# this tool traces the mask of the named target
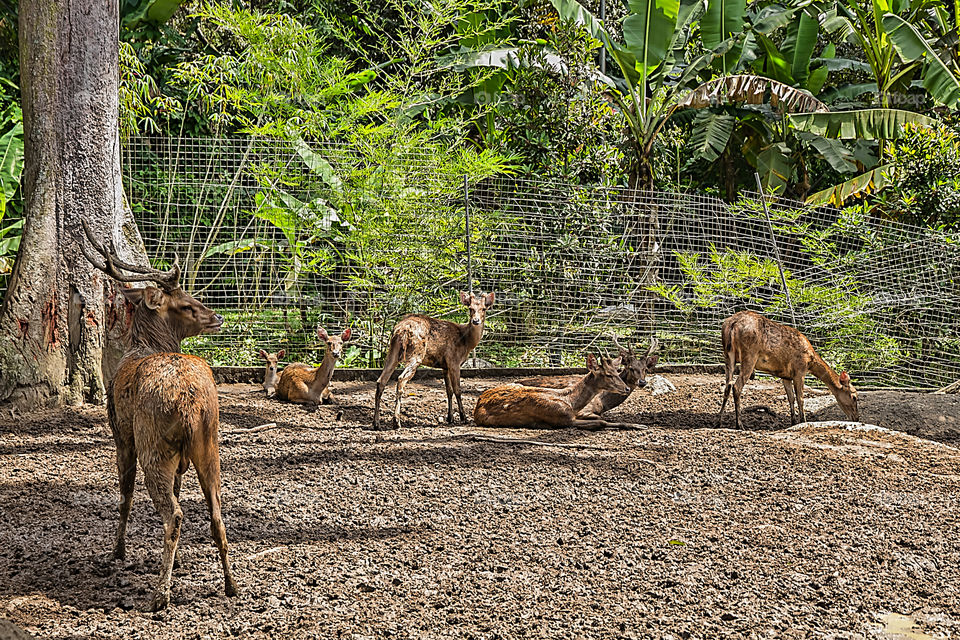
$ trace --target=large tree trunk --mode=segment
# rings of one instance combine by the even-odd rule
[[[125,332],[128,312],[114,284],[86,261],[77,243],[83,236],[80,219],[85,218],[101,237],[113,236],[120,256],[143,260],[142,242],[123,199],[118,134],[118,75],[119,3],[100,0],[20,0],[19,32],[25,148],[23,187],[26,220],[19,253],[0,314],[0,402],[24,408],[103,400],[105,379],[109,379],[121,348],[115,337]]]

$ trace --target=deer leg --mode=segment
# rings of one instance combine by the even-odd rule
[[[328,384],[321,393],[320,399],[322,404],[334,404],[334,397]]]
[[[221,513],[221,499],[219,454],[215,445],[202,455],[194,459],[194,463],[197,470],[198,478],[206,500],[211,521],[211,534],[219,553],[225,581],[225,594],[229,597],[236,596],[238,592],[237,585],[233,577],[228,557],[228,547],[226,534]]]
[[[171,592],[170,586],[174,557],[179,540],[183,514],[173,490],[176,472],[179,462],[177,455],[170,458],[151,461],[148,465],[144,465],[144,474],[145,484],[164,525],[164,543],[160,574],[155,595],[150,606],[151,610],[155,611],[165,608],[169,603]]]
[[[794,407],[794,390],[792,381],[787,379],[782,379],[782,383],[786,394],[788,404],[790,408],[790,425],[796,424],[796,417]]]
[[[113,553],[113,558],[122,561],[125,557],[125,535],[132,504],[136,477],[137,454],[133,442],[121,443],[118,439],[117,446],[117,462],[121,499],[119,506],[119,512],[120,516]]]
[[[793,380],[793,384],[796,395],[799,417],[801,423],[806,422],[806,420],[803,402],[803,395],[804,381],[802,377],[798,377]]]
[[[463,407],[460,380],[460,368],[456,367],[449,370],[450,383],[457,401],[460,420],[461,423],[466,423],[467,419]],[[448,413],[448,422],[452,423],[452,408]]]
[[[743,428],[740,415],[741,414],[740,405],[742,390],[748,380],[753,376],[755,368],[757,357],[747,357],[741,360],[741,366],[739,375],[732,389],[734,401],[736,423],[738,430]]]
[[[718,415],[717,426],[719,429],[722,425],[723,413],[732,389],[733,379],[733,375],[735,367],[735,355],[732,349],[724,351],[725,367],[725,383],[722,404]]]
[[[181,488],[183,473],[178,470],[174,478],[173,493],[178,502]],[[173,569],[178,569],[181,565],[181,555],[179,546],[177,546],[174,556],[173,565]]]
[[[383,370],[377,382],[375,397],[375,404],[373,420],[373,429],[380,429],[380,409],[383,392],[393,373],[396,368],[399,359],[398,352],[392,348],[387,355]]]
[[[444,369],[444,381],[447,400],[447,424],[453,424],[453,397],[454,393],[451,378],[451,371],[448,369]]]
[[[414,357],[410,360],[398,378],[394,416],[394,427],[399,429],[401,425],[400,410],[403,391],[406,385],[412,378],[422,359]]]

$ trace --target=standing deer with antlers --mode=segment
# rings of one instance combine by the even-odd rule
[[[757,370],[781,378],[791,412],[791,424],[796,424],[795,401],[801,422],[806,421],[803,403],[804,378],[808,372],[819,378],[836,398],[839,406],[852,421],[859,421],[858,396],[848,373],[844,371],[838,376],[816,352],[807,338],[797,329],[770,320],[753,311],[740,311],[723,321],[721,333],[726,379],[722,404],[718,418],[718,426],[722,424],[723,412],[732,389],[737,427],[741,429],[740,404],[742,388]],[[736,362],[740,362],[740,373],[735,384],[732,379]]]
[[[622,381],[618,371],[621,361],[619,357],[615,359],[603,358],[599,363],[593,354],[588,354],[586,358],[588,373],[571,386],[561,389],[526,386],[514,383],[495,387],[484,391],[478,399],[474,412],[474,420],[478,426],[501,427],[522,427],[526,426],[571,427],[590,430],[598,430],[604,428],[636,428],[636,425],[610,422],[598,418],[586,419],[578,417],[583,408],[601,392],[607,391],[627,395],[631,389]]]
[[[619,355],[623,368],[619,378],[628,386],[628,393],[607,390],[601,391],[582,408],[578,414],[579,419],[596,419],[606,412],[621,405],[635,389],[646,387],[645,375],[656,367],[658,343],[656,338],[652,338],[647,352],[638,358],[631,348],[625,348],[619,344],[614,334],[612,338],[619,351]],[[580,376],[543,376],[517,380],[518,385],[552,388],[564,388],[572,386],[580,380]]]
[[[165,528],[160,578],[150,608],[160,610],[169,604],[172,571],[176,558],[183,514],[178,501],[182,476],[192,461],[209,510],[213,540],[218,549],[224,575],[226,596],[236,596],[237,590],[228,559],[225,528],[221,517],[220,464],[218,445],[219,410],[217,390],[212,371],[204,359],[180,353],[180,343],[185,337],[218,332],[224,319],[179,288],[179,260],[166,272],[119,261],[112,241],[108,252],[95,238],[84,220],[85,235],[99,256],[89,251],[81,239],[80,246],[87,259],[98,269],[119,282],[155,281],[159,287],[122,288],[124,296],[134,307],[130,332],[131,342],[108,389],[108,419],[117,447],[117,463],[121,494],[120,519],[113,556],[116,560],[125,558],[125,534],[133,497],[138,458],[143,471],[145,484]]]
[[[447,400],[447,422],[452,424],[454,420],[452,398],[456,397],[461,422],[467,422],[462,402],[460,383],[460,369],[469,354],[478,344],[482,335],[487,310],[494,305],[495,293],[476,295],[460,292],[460,302],[469,309],[469,320],[465,325],[416,314],[406,316],[399,321],[393,331],[383,370],[377,382],[373,423],[373,429],[380,429],[380,406],[383,392],[399,362],[407,363],[398,380],[394,418],[394,427],[399,429],[401,400],[404,388],[420,365],[443,369]]]

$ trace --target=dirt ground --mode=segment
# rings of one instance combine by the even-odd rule
[[[221,387],[221,447],[225,520],[240,596],[228,600],[195,473],[188,471],[183,488],[182,566],[174,572],[172,605],[158,614],[146,612],[159,566],[162,526],[139,479],[129,528],[126,562],[108,561],[117,519],[114,449],[102,407],[0,417],[0,614],[40,638],[892,638],[957,637],[960,631],[960,396],[861,392],[862,419],[898,432],[818,423],[790,429],[782,386],[758,379],[745,391],[745,404],[770,407],[746,412],[746,431],[714,428],[722,390],[719,376],[668,375],[678,390],[660,397],[637,391],[611,418],[648,425],[638,431],[484,430],[471,424],[446,426],[442,380],[414,382],[404,405],[407,422],[400,431],[370,432],[373,382],[335,382],[340,405],[309,408],[267,400],[253,385]],[[842,416],[824,393],[808,389],[808,407],[824,406],[809,418],[828,421]],[[475,378],[462,381],[468,414],[479,392],[498,382]],[[560,446],[477,440],[475,434],[556,444]],[[271,422],[279,428],[252,434],[230,432]]]

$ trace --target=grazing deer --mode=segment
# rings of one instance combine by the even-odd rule
[[[274,354],[268,353],[263,349],[259,349],[259,355],[266,363],[263,382],[263,387],[268,398],[272,398],[276,393],[276,388],[279,377],[278,372],[278,362],[285,354],[284,348]]]
[[[373,423],[373,429],[380,429],[380,405],[384,389],[399,362],[405,362],[406,366],[400,375],[398,382],[394,415],[394,428],[400,428],[400,409],[403,390],[420,365],[443,369],[447,400],[447,423],[454,423],[452,396],[456,396],[461,422],[467,422],[463,408],[460,383],[460,369],[469,354],[479,342],[482,334],[487,310],[494,305],[495,293],[477,296],[460,291],[460,302],[469,309],[469,321],[464,324],[435,319],[424,315],[408,315],[401,319],[394,328],[382,373],[377,382]]]
[[[608,390],[602,391],[587,403],[580,411],[577,417],[581,419],[596,419],[606,412],[621,405],[635,389],[646,387],[645,375],[653,370],[658,360],[656,353],[658,344],[654,337],[646,353],[638,358],[631,349],[622,347],[613,335],[613,340],[618,348],[623,370],[620,374],[620,378],[627,386],[629,390],[626,394]],[[515,383],[527,386],[542,387],[559,389],[571,386],[580,380],[580,376],[543,376],[519,380]]]
[[[586,360],[588,373],[571,386],[561,389],[527,386],[516,383],[498,386],[484,391],[478,399],[474,412],[474,420],[478,426],[493,427],[519,427],[528,426],[573,427],[591,430],[606,428],[632,428],[636,425],[609,422],[599,419],[580,419],[579,412],[602,391],[610,391],[621,394],[629,394],[630,389],[621,379],[618,369],[622,359],[602,358],[599,364],[593,354],[588,354]]]
[[[108,388],[108,418],[117,448],[117,463],[121,494],[120,519],[113,556],[116,560],[125,558],[125,534],[133,496],[138,458],[148,492],[164,524],[164,542],[160,576],[151,608],[158,611],[169,604],[172,569],[175,562],[183,514],[178,501],[183,472],[193,463],[209,510],[213,540],[218,549],[224,575],[226,596],[236,596],[237,590],[228,559],[226,534],[221,515],[220,461],[218,447],[219,410],[217,389],[210,366],[201,358],[180,353],[180,341],[187,337],[220,331],[223,318],[180,289],[178,260],[169,271],[164,272],[119,261],[112,241],[108,252],[95,238],[84,220],[84,233],[99,257],[90,252],[81,239],[80,246],[87,259],[98,269],[119,282],[155,281],[160,287],[124,288],[122,293],[134,308],[130,331],[131,341]],[[119,269],[135,274],[125,276]]]
[[[740,416],[740,401],[742,388],[757,370],[781,378],[791,410],[791,424],[796,424],[795,398],[801,423],[806,421],[803,403],[804,379],[807,373],[811,373],[825,383],[846,415],[853,421],[859,421],[858,396],[847,371],[838,375],[818,355],[807,338],[799,330],[768,319],[753,311],[741,311],[729,317],[723,322],[721,335],[726,377],[723,399],[717,424],[722,424],[723,412],[731,390],[733,394],[737,428],[742,428]],[[736,383],[732,384],[735,363],[740,361],[740,373]]]
[[[320,366],[315,368],[299,362],[287,365],[282,371],[276,389],[277,396],[281,399],[304,404],[328,404],[333,402],[333,395],[329,386],[336,364],[342,355],[343,343],[349,341],[351,336],[351,328],[346,328],[341,335],[330,336],[323,327],[317,327],[317,335],[326,345],[324,358]]]

